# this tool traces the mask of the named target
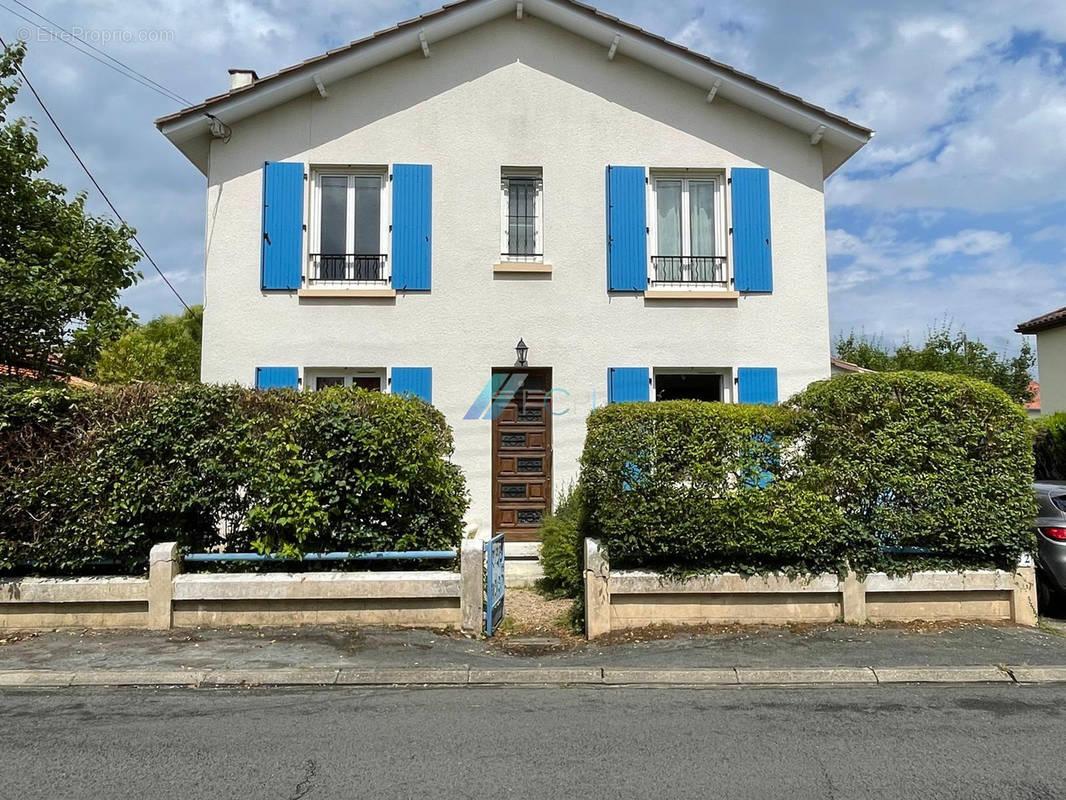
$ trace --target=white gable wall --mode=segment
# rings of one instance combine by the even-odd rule
[[[487,526],[490,519],[490,422],[461,418],[489,378],[490,367],[514,363],[514,344],[521,336],[529,346],[529,365],[553,367],[553,385],[570,393],[570,411],[554,419],[554,485],[557,490],[575,477],[589,409],[605,401],[608,366],[777,366],[782,399],[830,372],[821,157],[806,136],[720,99],[708,106],[703,88],[688,86],[619,55],[609,63],[602,48],[537,20],[510,16],[443,42],[431,42],[431,59],[415,54],[328,88],[326,100],[315,93],[234,125],[230,142],[212,142],[208,187],[204,381],[253,383],[255,366],[432,366],[434,402],[455,429],[457,461],[467,473],[473,504],[471,515]],[[427,163],[433,166],[433,290],[388,300],[298,299],[294,293],[260,292],[261,166],[268,159],[323,164]],[[606,293],[605,168],[607,164],[680,168],[768,167],[770,171],[774,292],[725,302],[659,301]],[[499,169],[508,164],[543,168],[545,261],[553,265],[551,276],[494,276],[500,237]]]

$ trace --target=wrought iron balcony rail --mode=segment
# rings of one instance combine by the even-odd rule
[[[388,281],[386,254],[335,254],[311,253],[310,258],[309,283],[328,282],[375,283],[384,283]]]
[[[652,256],[653,280],[656,283],[679,284],[699,284],[727,286],[726,256]]]

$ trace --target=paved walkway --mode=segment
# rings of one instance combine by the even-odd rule
[[[194,684],[199,685],[265,684],[522,683],[690,684],[884,683],[903,681],[961,682],[980,681],[1020,682],[1066,680],[1066,635],[1054,630],[961,623],[947,628],[826,626],[737,628],[708,633],[644,632],[640,639],[602,644],[523,639],[477,640],[420,630],[326,628],[76,632],[0,636],[0,685]]]

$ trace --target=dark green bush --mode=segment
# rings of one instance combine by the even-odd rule
[[[582,536],[583,501],[580,486],[570,486],[561,496],[553,514],[545,518],[540,529],[540,560],[545,576],[538,586],[547,596],[576,598],[583,593],[582,571],[583,567]]]
[[[589,534],[598,536],[613,566],[687,571],[790,572],[842,571],[850,552],[869,544],[856,542],[849,535],[842,515],[829,496],[812,487],[796,467],[798,436],[802,429],[800,412],[780,407],[731,405],[686,401],[616,404],[591,412],[587,438],[581,461]]]
[[[164,389],[140,386],[85,391],[58,385],[0,385],[0,570],[64,573],[90,572],[99,561],[124,570],[143,567],[152,543],[175,540],[194,552],[224,545],[231,551],[256,550],[294,555],[311,550],[436,549],[458,545],[466,503],[465,486],[457,467],[449,462],[452,436],[440,413],[418,400],[338,388],[325,393],[259,392],[228,386],[191,385]]]
[[[1034,450],[1035,462],[1035,478],[1043,480],[1066,480],[1066,412],[1060,412],[1055,414],[1039,418],[1034,422],[1035,436]]]
[[[1031,431],[1023,409],[1000,390],[984,382],[960,376],[922,372],[852,374],[816,383],[789,401],[793,407],[803,411],[804,468],[809,479],[835,498],[858,541],[872,539],[887,547],[920,548],[931,552],[908,560],[887,553],[870,563],[894,572],[933,567],[1013,569],[1020,554],[1034,547],[1031,529],[1034,510],[1032,492],[1033,460]]]
[[[248,490],[252,504],[247,525],[259,534],[253,543],[258,550],[288,555],[332,549],[355,552],[377,550],[444,549],[458,546],[466,506],[465,482],[459,467],[448,460],[452,450],[452,433],[442,413],[426,403],[405,396],[358,390],[336,388],[300,395],[293,412],[283,417],[261,440],[251,444],[248,462],[257,466]]]

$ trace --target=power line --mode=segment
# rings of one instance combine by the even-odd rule
[[[171,100],[191,106],[193,102],[122,62],[104,51],[85,41],[38,12],[19,0],[11,0],[28,11],[56,28],[67,36],[62,36],[53,29],[43,26],[36,21],[3,4],[0,7],[27,23],[61,41],[80,53],[87,56],[123,76]],[[82,47],[90,48],[111,62],[105,61]]]
[[[117,218],[125,225],[129,226],[91,172],[63,131],[28,78],[19,64],[16,69],[69,150]],[[131,237],[141,252],[148,260],[168,287],[187,311],[192,310],[139,240],[135,232]],[[6,42],[0,36],[0,47],[7,48]]]

